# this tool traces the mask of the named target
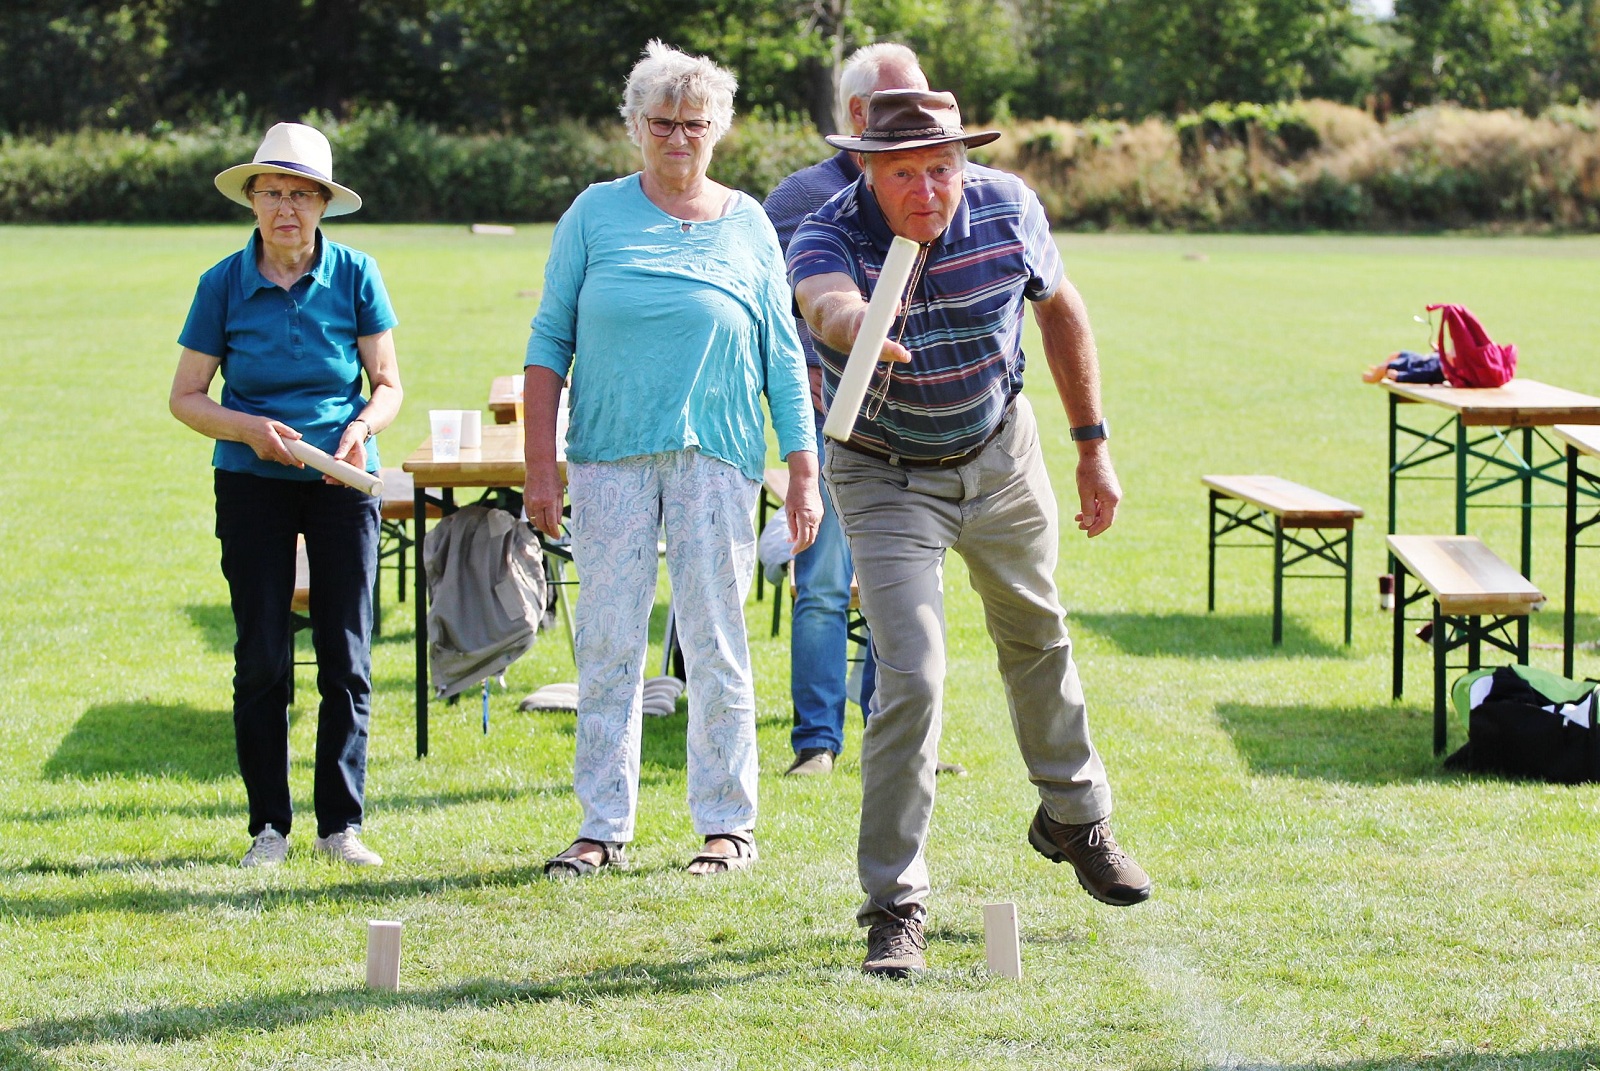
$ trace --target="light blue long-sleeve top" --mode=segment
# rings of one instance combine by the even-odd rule
[[[534,319],[524,365],[548,368],[571,380],[566,457],[575,462],[600,462],[691,448],[734,465],[752,480],[761,480],[766,454],[765,424],[759,398],[766,395],[782,456],[816,449],[803,356],[792,321],[792,299],[777,238],[759,203],[741,192],[720,219],[689,222],[672,217],[649,201],[636,174],[585,189],[562,217],[554,233],[540,307]]]

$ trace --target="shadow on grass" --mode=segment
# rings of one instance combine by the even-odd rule
[[[1068,611],[1068,627],[1079,627],[1115,644],[1124,653],[1137,656],[1254,659],[1277,656],[1348,657],[1349,649],[1307,630],[1292,617],[1285,614],[1283,645],[1275,648],[1271,642],[1271,612],[1253,615],[1215,614],[1173,614],[1085,613]]]
[[[191,604],[183,608],[192,626],[199,631],[209,650],[219,652],[232,652],[236,639],[235,624],[230,606],[226,604]]]
[[[687,766],[687,699],[680,695],[671,716],[643,716],[641,735],[641,784],[652,783],[652,771],[683,771]],[[576,717],[569,711],[520,711],[516,716],[538,725],[541,732],[557,733],[567,737],[576,736]],[[570,782],[565,787],[570,790]]]
[[[106,775],[163,776],[208,782],[237,775],[237,766],[231,713],[188,705],[131,701],[97,705],[86,709],[41,769],[46,779],[87,778]]]
[[[831,957],[821,940],[710,953],[691,959],[663,961],[638,960],[591,972],[542,980],[514,981],[485,978],[429,989],[407,989],[395,994],[357,987],[309,992],[273,992],[222,1003],[199,1005],[167,1005],[98,1015],[42,1017],[0,1032],[0,1068],[36,1071],[61,1067],[49,1054],[75,1045],[161,1045],[194,1041],[220,1034],[236,1033],[254,1035],[298,1027],[335,1015],[359,1014],[368,1010],[410,1007],[439,1011],[560,1001],[586,1005],[601,999],[648,999],[652,994],[696,992],[735,987],[794,972],[796,960],[820,965]]]
[[[171,886],[89,890],[79,894],[34,896],[23,894],[7,897],[6,908],[9,916],[38,919],[64,918],[87,912],[119,911],[155,915],[221,908],[253,912],[322,901],[379,906],[386,902],[482,888],[518,887],[545,880],[540,866],[521,866],[449,876],[380,878],[368,875],[356,875],[329,883],[280,888],[276,875],[261,877],[243,871],[235,889],[200,889]],[[26,864],[33,873],[54,873],[47,862]],[[232,855],[214,861],[232,868],[237,858]],[[146,868],[130,860],[127,873],[143,872]],[[113,872],[109,867],[93,873]]]
[[[689,960],[660,961],[638,960],[582,974],[526,981],[479,978],[453,985],[386,993],[356,986],[311,992],[280,991],[214,1004],[173,1004],[95,1015],[40,1017],[0,1031],[0,1067],[17,1071],[50,1071],[67,1066],[52,1057],[55,1052],[78,1045],[156,1046],[197,1041],[217,1035],[258,1035],[299,1028],[326,1018],[399,1008],[420,1008],[439,1012],[564,1002],[586,1007],[607,1000],[649,1000],[652,995],[694,993],[734,988],[766,979],[797,974],[796,963],[821,965],[829,961],[831,950],[814,941],[708,954]],[[1309,1064],[1250,1064],[1259,1071],[1495,1071],[1502,1068],[1573,1069],[1594,1067],[1600,1060],[1600,1045],[1508,1052],[1461,1052]],[[916,983],[875,983],[884,986],[940,984],[939,971]],[[963,972],[953,984],[971,986],[971,976]],[[1182,1066],[1234,1067],[1232,1063]]]
[[[1398,705],[1346,708],[1296,704],[1258,705],[1223,703],[1216,708],[1217,719],[1255,774],[1374,784],[1436,779],[1443,775],[1432,753],[1432,715]]]
[[[22,811],[0,812],[0,822],[51,824],[80,821],[86,819],[139,821],[168,818],[215,819],[246,815],[247,808],[243,800],[234,801],[208,800],[166,804],[139,799],[102,800],[79,805],[32,808]],[[366,799],[369,810],[379,814],[412,811],[433,811],[443,807],[489,803],[515,803],[525,796],[571,790],[570,781],[529,786],[517,791],[488,787],[476,789],[407,794],[370,792]]]
[[[184,611],[191,624],[201,635],[208,650],[221,653],[232,653],[236,635],[231,608],[225,604],[192,604],[185,607]],[[372,645],[411,645],[415,636],[411,602],[395,605],[391,597],[385,602],[381,631],[373,637]],[[308,651],[310,646],[305,640],[296,645]]]

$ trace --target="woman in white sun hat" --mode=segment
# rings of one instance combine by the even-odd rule
[[[392,332],[397,321],[374,260],[325,238],[320,219],[358,210],[358,194],[334,181],[328,139],[310,126],[282,122],[269,130],[252,160],[216,175],[219,192],[253,211],[256,224],[246,245],[202,275],[179,341],[182,349],[168,404],[178,420],[217,442],[213,454],[217,534],[236,627],[233,714],[239,763],[249,802],[250,847],[242,866],[274,866],[286,858],[292,815],[289,789],[288,706],[294,670],[290,613],[298,535],[304,535],[310,572],[312,628],[320,698],[315,769],[316,850],[350,865],[379,866],[383,860],[361,842],[371,684],[370,636],[379,521],[379,500],[305,468],[284,445],[299,438],[357,467],[376,472],[379,454],[371,439],[394,419],[403,398]],[[211,398],[208,388],[221,372],[220,400]]]

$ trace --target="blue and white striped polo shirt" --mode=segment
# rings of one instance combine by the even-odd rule
[[[948,228],[933,245],[921,283],[911,297],[902,342],[912,354],[911,364],[893,365],[886,396],[873,420],[866,417],[884,380],[884,365],[878,367],[853,438],[864,446],[909,459],[939,459],[983,444],[1001,421],[1011,399],[1021,390],[1025,361],[1021,346],[1024,300],[1040,301],[1052,296],[1063,278],[1063,269],[1039,198],[1016,176],[968,162],[965,168],[962,199]],[[893,235],[863,177],[843,190],[801,224],[790,243],[787,261],[791,286],[819,274],[846,273],[868,296],[882,267]],[[823,372],[825,402],[832,402],[847,356],[814,339]]]

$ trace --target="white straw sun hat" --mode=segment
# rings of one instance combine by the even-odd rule
[[[313,127],[295,123],[278,123],[267,132],[251,163],[231,167],[218,174],[214,181],[219,191],[230,200],[248,207],[251,203],[243,190],[250,177],[265,174],[281,174],[308,178],[323,184],[332,193],[323,216],[330,217],[356,212],[362,205],[361,197],[353,191],[333,181],[331,148],[325,136]]]

